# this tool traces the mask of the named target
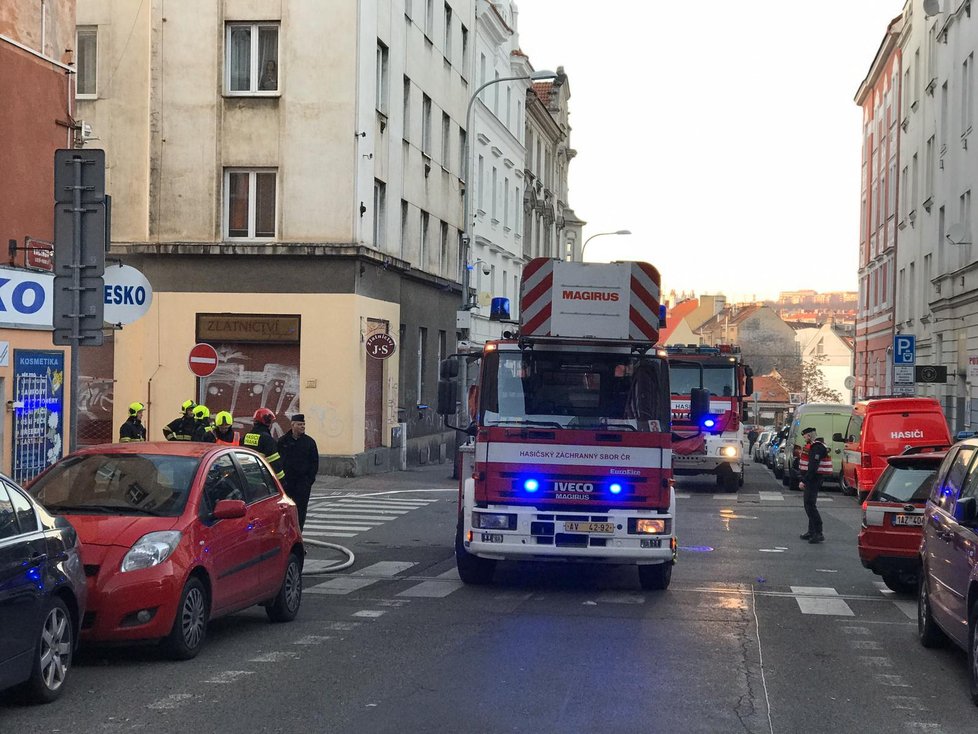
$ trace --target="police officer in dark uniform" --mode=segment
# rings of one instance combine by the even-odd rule
[[[319,460],[318,448],[315,440],[305,433],[305,422],[303,414],[296,414],[291,417],[291,430],[279,439],[278,448],[283,460],[286,478],[283,483],[286,492],[297,505],[300,528],[304,525],[313,483],[318,472]]]
[[[270,409],[262,407],[256,410],[253,416],[254,425],[252,429],[241,438],[240,445],[255,450],[264,455],[272,468],[273,472],[280,482],[284,482],[285,474],[282,460],[275,439],[271,436],[270,427],[275,420],[275,415]]]
[[[197,405],[193,410],[195,425],[191,440],[197,442],[201,442],[216,443],[216,438],[213,432],[213,427],[211,423],[209,409],[204,405]]]
[[[196,403],[192,400],[186,400],[182,404],[183,415],[163,427],[164,438],[169,441],[189,441],[193,440],[193,434],[196,427],[196,422],[193,413]]]
[[[145,427],[142,423],[142,417],[145,406],[139,401],[129,404],[129,417],[120,428],[120,442],[133,442],[146,441],[147,436]]]
[[[818,473],[820,462],[830,454],[821,437],[816,437],[816,430],[813,426],[803,429],[802,434],[806,441],[807,461],[807,467],[801,478],[799,485],[803,492],[804,509],[808,518],[808,531],[799,537],[811,543],[819,543],[824,541],[822,520],[816,506],[818,492],[822,483],[822,476]]]

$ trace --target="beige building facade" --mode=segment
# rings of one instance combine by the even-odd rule
[[[270,407],[280,417],[273,434],[286,430],[290,413],[303,412],[329,472],[348,474],[387,469],[406,458],[399,445],[406,441],[408,463],[443,460],[455,439],[434,413],[438,360],[455,350],[459,281],[458,236],[462,217],[461,180],[474,8],[472,0],[437,3],[331,1],[328,14],[317,2],[230,0],[216,4],[168,4],[119,0],[78,0],[78,24],[98,37],[97,81],[91,94],[79,98],[78,115],[90,129],[89,145],[107,150],[107,190],[113,195],[112,254],[142,271],[155,289],[149,314],[117,332],[114,339],[115,423],[121,423],[131,400],[147,402],[149,435],[156,438],[187,397],[205,401],[212,410],[231,410],[237,428],[247,428],[255,407]],[[188,369],[189,349],[202,340],[218,349],[216,374],[199,380]],[[379,354],[369,337],[379,332],[394,342],[394,352]]]

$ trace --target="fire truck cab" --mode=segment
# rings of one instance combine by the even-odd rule
[[[752,369],[743,363],[739,346],[722,344],[708,346],[691,344],[666,346],[669,363],[673,435],[673,470],[675,475],[714,475],[718,486],[729,492],[735,492],[744,483],[745,441],[743,422],[745,399],[753,393]],[[691,393],[697,389],[708,391],[709,405],[707,412],[697,418],[690,413]]]
[[[442,364],[438,410],[444,416],[455,415],[464,363],[478,366],[478,377],[467,391],[468,425],[469,442],[462,447],[455,553],[460,578],[467,584],[490,583],[498,560],[565,561],[637,565],[642,588],[665,589],[669,584],[677,548],[670,429],[669,369],[664,353],[656,348],[659,322],[659,274],[647,263],[589,264],[539,258],[527,263],[522,280],[520,329],[486,345],[479,353],[454,356]]]

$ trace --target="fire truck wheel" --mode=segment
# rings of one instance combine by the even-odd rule
[[[458,573],[463,583],[471,585],[486,585],[491,583],[495,571],[496,561],[491,559],[484,559],[469,553],[465,548],[462,538],[462,525],[460,520],[457,526],[455,542],[455,554]]]
[[[673,562],[665,562],[652,565],[639,565],[638,569],[640,585],[645,590],[664,590],[668,588],[671,578]]]

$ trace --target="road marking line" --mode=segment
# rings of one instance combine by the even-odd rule
[[[313,530],[346,531],[367,531],[376,526],[370,525],[352,525],[348,524],[344,525],[340,525],[313,523],[307,523],[306,527],[310,528]]]
[[[802,587],[790,586],[792,592],[797,595],[796,600],[800,610],[804,614],[844,616],[854,616],[853,612],[844,600],[838,597],[838,593],[834,588],[824,587]]]
[[[321,512],[313,513],[307,513],[307,522],[317,520],[336,522],[350,521],[371,522],[378,522],[383,523],[397,518],[396,516],[386,515],[378,515],[354,513],[345,513]]]
[[[195,697],[193,694],[182,694],[172,694],[163,699],[147,705],[147,708],[155,710],[171,710],[183,705]]]
[[[361,611],[354,612],[352,616],[358,617],[371,618],[378,618],[386,612],[379,610],[361,610]]]
[[[927,711],[927,707],[920,698],[905,696],[886,696],[890,707],[897,709]]]
[[[904,679],[900,675],[882,674],[873,675],[874,680],[878,683],[890,687],[911,688],[910,684],[906,683]]]
[[[857,659],[864,664],[871,667],[882,668],[892,668],[893,666],[892,662],[888,657],[872,656],[858,656]]]
[[[865,635],[869,635],[870,631],[867,627],[857,626],[847,626],[839,628],[844,634]]]
[[[312,537],[321,537],[344,538],[350,538],[355,537],[360,533],[332,532],[318,532],[314,531],[306,532],[304,530],[304,535],[308,535]]]
[[[677,499],[690,499],[691,495],[687,493],[678,493],[675,495]]]
[[[332,579],[305,589],[305,592],[317,594],[326,594],[345,595],[375,583],[380,580],[390,578],[418,564],[414,562],[382,561],[350,574]]]
[[[626,604],[644,604],[646,600],[645,596],[641,594],[626,592],[607,592],[598,596],[596,602],[601,603]]]
[[[854,640],[851,644],[853,648],[864,650],[882,650],[882,644],[874,640]]]
[[[230,671],[224,671],[214,676],[213,678],[203,681],[204,683],[215,684],[229,684],[233,683],[239,678],[255,674],[255,671],[248,671],[232,670]]]
[[[307,635],[293,642],[296,645],[316,645],[320,644],[333,638],[330,636],[312,635]]]
[[[258,663],[276,663],[288,660],[298,659],[300,657],[298,653],[289,651],[276,651],[260,655],[249,660],[249,662]]]
[[[917,603],[906,600],[894,600],[893,603],[899,608],[902,613],[910,619],[916,621],[918,612],[917,607]]]
[[[784,497],[783,493],[774,491],[759,491],[758,495],[761,500],[776,501],[784,501]]]

